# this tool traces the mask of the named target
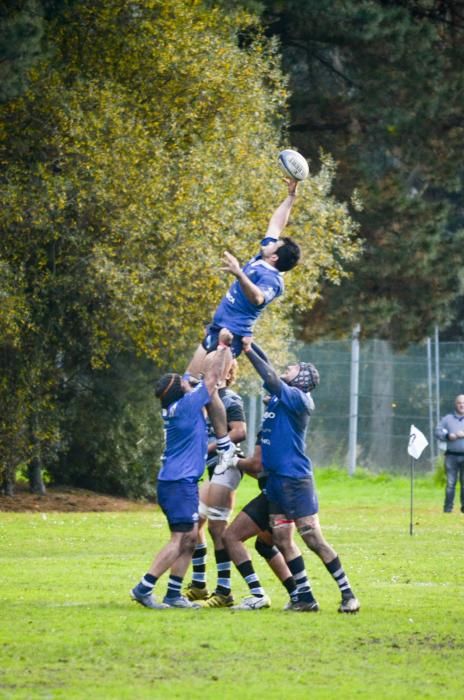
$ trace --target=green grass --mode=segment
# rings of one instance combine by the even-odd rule
[[[180,698],[184,699],[227,698],[279,700],[311,698],[408,698],[461,698],[464,691],[464,604],[462,563],[464,515],[441,513],[443,489],[430,478],[416,481],[414,535],[409,535],[409,479],[360,474],[352,479],[332,469],[317,474],[322,526],[327,538],[337,550],[363,607],[359,615],[346,617],[337,613],[338,590],[317,557],[305,551],[306,564],[322,611],[317,614],[291,614],[281,611],[287,594],[252,549],[256,568],[273,602],[272,609],[246,613],[227,610],[149,611],[129,602],[128,591],[150,564],[153,554],[164,542],[168,533],[160,512],[65,514],[0,514],[0,698],[100,698],[111,699]],[[255,494],[254,481],[246,479],[240,489],[241,504]],[[246,594],[245,586],[234,571],[233,584],[237,598]],[[208,566],[210,582],[214,579],[212,552]],[[164,594],[166,581],[159,581],[159,593]]]

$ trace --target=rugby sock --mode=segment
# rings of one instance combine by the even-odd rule
[[[155,584],[158,578],[148,573],[141,579],[138,585],[138,589],[142,595],[148,595],[152,593]]]
[[[201,543],[196,545],[192,558],[192,584],[198,588],[206,588],[206,571],[207,551],[207,547],[206,543]]]
[[[327,569],[336,582],[342,594],[342,598],[349,598],[354,596],[347,577],[341,564],[339,557],[338,556],[327,564],[325,564]]]
[[[230,583],[231,573],[231,566],[232,564],[230,558],[225,548],[220,550],[215,550],[215,556],[217,568],[217,581],[216,592],[225,596],[229,595],[231,591]]]
[[[260,597],[264,597],[264,591],[256,574],[254,571],[253,566],[251,560],[248,560],[236,566],[239,572],[245,580],[249,588],[250,592],[253,596]]]
[[[289,594],[290,598],[292,598],[292,600],[297,598],[297,586],[295,580],[293,576],[289,576],[286,580],[282,581],[283,586],[284,586]]]
[[[182,581],[182,577],[175,576],[171,574],[168,581],[168,584],[165,599],[171,599],[178,598],[181,594]]]
[[[217,450],[218,452],[222,452],[226,451],[231,447],[232,443],[228,434],[224,436],[216,439],[216,444]]]
[[[299,556],[288,562],[287,563],[295,581],[296,587],[296,592],[300,601],[311,602],[315,600],[311,590],[311,586],[305,569],[304,561],[302,555]]]

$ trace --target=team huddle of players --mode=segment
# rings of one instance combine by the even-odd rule
[[[294,541],[297,530],[307,547],[317,554],[338,586],[341,596],[338,611],[344,613],[356,613],[360,607],[336,552],[325,540],[319,523],[317,498],[311,461],[306,452],[306,437],[309,420],[314,404],[311,393],[319,383],[319,372],[310,362],[290,363],[280,377],[264,352],[253,340],[253,326],[263,309],[284,291],[283,273],[292,269],[300,259],[300,248],[292,239],[281,235],[288,222],[297,191],[298,182],[289,177],[287,196],[272,215],[259,253],[242,268],[236,258],[226,251],[223,269],[236,277],[220,303],[185,374],[168,373],[159,380],[155,392],[161,403],[166,437],[166,442],[157,482],[157,500],[169,524],[170,540],[156,555],[150,568],[130,593],[133,600],[150,609],[229,608],[235,610],[256,610],[270,607],[271,601],[262,586],[244,542],[254,536],[256,550],[267,562],[290,595],[285,610],[296,612],[317,612],[319,607],[311,589],[302,554]],[[263,382],[266,406],[254,453],[246,458],[237,447],[246,436],[246,424],[241,397],[231,389],[237,369],[237,359],[243,352]],[[258,478],[259,493],[228,525],[236,491],[245,472]],[[213,542],[217,573],[216,587],[210,593],[206,579],[206,522]],[[235,565],[248,587],[250,593],[238,604],[234,599],[231,589],[231,565]],[[166,594],[161,602],[155,598],[154,589],[160,577],[169,571]],[[183,589],[184,578],[191,564],[192,581]],[[208,479],[199,484],[205,470],[205,454]]]

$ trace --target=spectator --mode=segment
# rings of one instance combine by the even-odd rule
[[[442,418],[437,427],[435,433],[437,439],[446,443],[445,461],[446,481],[445,501],[443,509],[445,513],[450,513],[453,509],[456,485],[459,475],[460,485],[460,493],[461,513],[464,513],[464,395],[458,395],[455,399],[455,411],[446,415]]]

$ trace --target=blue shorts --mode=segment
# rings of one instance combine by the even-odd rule
[[[218,339],[221,327],[213,324],[209,324],[206,330],[206,334],[202,342],[203,348],[209,353],[215,351],[218,345]],[[232,342],[230,348],[234,358],[238,357],[241,353],[243,349],[242,342],[242,336],[233,334]]]
[[[158,480],[157,485],[157,501],[167,519],[171,531],[184,532],[190,532],[199,518],[199,494],[197,482],[181,481],[170,481]]]
[[[294,520],[318,513],[318,501],[313,478],[312,476],[298,479],[279,476],[269,472],[266,484],[266,494],[270,504],[270,512],[274,514],[285,514],[289,519]]]

